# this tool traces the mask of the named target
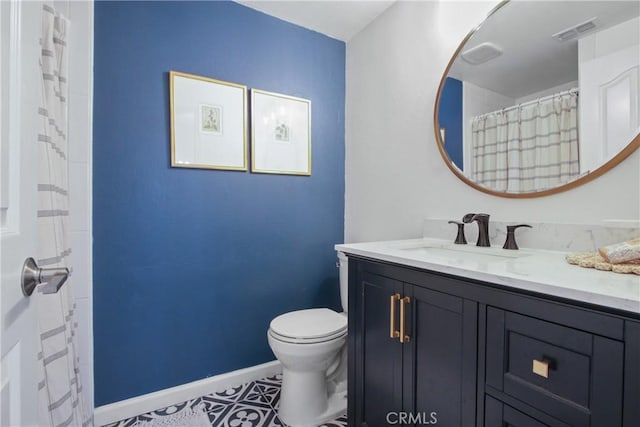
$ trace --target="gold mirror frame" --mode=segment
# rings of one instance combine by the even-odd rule
[[[553,188],[537,192],[519,193],[498,192],[477,184],[467,177],[453,164],[444,148],[444,146],[439,130],[439,124],[438,115],[441,95],[446,78],[453,64],[461,51],[467,42],[489,18],[504,6],[510,2],[510,0],[502,0],[495,8],[491,10],[483,21],[469,32],[456,49],[444,72],[437,92],[434,113],[434,133],[439,152],[448,168],[462,181],[473,188],[484,193],[499,197],[519,199],[522,198],[534,198],[546,196],[566,191],[580,186],[599,177],[615,167],[640,147],[640,133],[634,137],[630,143],[621,151],[615,156],[595,170],[575,180],[563,185]]]

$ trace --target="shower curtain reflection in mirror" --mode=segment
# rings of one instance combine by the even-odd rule
[[[575,179],[580,176],[578,130],[578,95],[576,89],[523,104],[474,117],[471,122],[472,130],[472,139],[471,152],[472,158],[470,175],[475,182],[493,190],[503,192],[536,192],[562,185]]]

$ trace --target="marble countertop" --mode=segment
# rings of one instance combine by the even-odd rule
[[[345,253],[482,281],[519,289],[560,297],[640,314],[640,276],[633,274],[621,274],[590,269],[568,264],[565,260],[565,252],[521,248],[517,251],[504,250],[500,247],[479,248],[472,244],[466,245],[454,245],[449,241],[425,238],[418,239],[334,245],[335,249]]]

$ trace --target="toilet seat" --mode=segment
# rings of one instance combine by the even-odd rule
[[[289,337],[280,335],[276,333],[272,330],[269,330],[269,333],[275,340],[287,343],[296,344],[313,344],[326,342],[346,336],[347,331],[346,329],[338,333],[324,337],[314,338]]]
[[[283,314],[277,317],[271,321],[269,332],[273,338],[284,342],[305,344],[317,343],[329,341],[342,337],[347,334],[347,319],[345,316],[325,308],[294,311]]]

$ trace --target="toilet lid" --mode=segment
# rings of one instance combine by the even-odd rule
[[[347,317],[326,308],[321,308],[317,309],[311,309],[289,312],[281,315],[272,320],[269,328],[279,336],[297,339],[318,339],[338,335],[345,332],[347,328]]]

